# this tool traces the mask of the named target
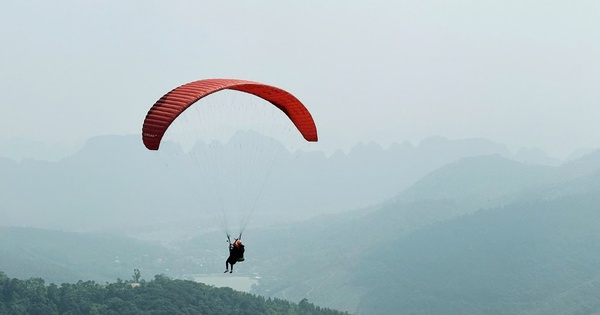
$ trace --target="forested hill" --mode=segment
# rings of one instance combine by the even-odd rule
[[[315,306],[304,299],[297,304],[279,299],[267,299],[254,295],[235,291],[229,288],[218,288],[186,280],[173,280],[159,274],[151,281],[137,283],[119,280],[114,283],[99,284],[92,281],[80,281],[76,284],[48,285],[40,278],[31,278],[27,280],[11,279],[0,271],[0,314],[41,314],[45,315],[60,314],[150,314],[207,314],[224,315],[228,314],[243,315],[282,314],[306,314],[325,315],[348,314],[338,311]]]

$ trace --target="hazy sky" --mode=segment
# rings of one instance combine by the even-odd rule
[[[52,142],[71,142],[97,135],[139,133],[146,112],[156,99],[175,86],[194,80],[215,77],[242,78],[279,86],[295,94],[311,110],[319,128],[321,144],[324,148],[346,148],[358,142],[373,140],[383,145],[407,140],[415,143],[428,136],[440,135],[453,139],[483,137],[506,144],[513,150],[523,147],[538,147],[555,156],[563,156],[580,147],[600,147],[600,1],[506,0],[501,1],[461,0],[454,1],[304,0],[126,1],[75,0],[35,1],[4,0],[0,2],[0,141],[15,137]]]

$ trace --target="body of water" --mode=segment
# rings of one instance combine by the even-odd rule
[[[190,278],[193,278],[194,281],[218,287],[229,287],[237,291],[250,292],[253,284],[258,284],[258,276],[237,275],[226,273],[221,274],[202,274],[190,275]]]

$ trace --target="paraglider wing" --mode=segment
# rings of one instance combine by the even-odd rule
[[[298,99],[288,92],[276,87],[250,81],[234,79],[206,79],[185,84],[172,90],[159,99],[152,107],[147,114],[142,129],[142,137],[144,145],[150,150],[158,150],[161,140],[169,126],[183,111],[202,98],[216,92],[227,89],[249,93],[268,101],[286,114],[298,130],[307,141],[316,142],[318,138],[315,123],[310,113]]]

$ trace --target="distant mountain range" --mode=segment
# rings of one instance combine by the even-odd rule
[[[19,162],[9,159],[0,159],[0,171],[3,175],[0,181],[0,201],[4,214],[3,225],[19,225],[80,231],[115,229],[133,231],[160,224],[166,225],[192,221],[195,228],[207,221],[194,198],[189,186],[193,182],[195,191],[203,193],[212,189],[204,173],[190,171],[174,172],[180,165],[170,156],[146,150],[138,136],[100,136],[89,140],[74,154],[56,161],[24,159]],[[308,218],[321,214],[333,213],[370,206],[392,197],[435,169],[466,156],[493,154],[514,158],[503,145],[480,139],[452,140],[436,137],[424,140],[417,146],[406,143],[385,149],[374,143],[358,144],[347,154],[340,151],[328,157],[320,152],[284,152],[278,156],[280,167],[273,169],[264,187],[259,211],[254,214],[254,224],[264,224]],[[262,149],[282,145],[263,136],[248,133],[238,135],[221,147],[234,147],[240,139]],[[237,181],[237,169],[224,169],[220,175],[232,182]],[[200,151],[209,149],[208,145],[200,143],[195,146]],[[173,175],[185,173],[181,178]]]
[[[395,241],[384,244],[364,255],[354,277],[354,283],[371,288],[358,307],[360,314],[384,314],[391,310],[404,310],[408,313],[451,314],[565,314],[594,313],[600,311],[600,303],[596,300],[600,261],[600,152],[595,152],[576,161],[554,168],[541,169],[534,167],[514,173],[505,172],[504,177],[520,178],[521,188],[515,190],[516,185],[497,196],[491,205],[481,198],[484,187],[491,188],[504,180],[478,181],[482,186],[469,200],[480,200],[481,208],[470,215],[462,215],[430,225]],[[474,192],[458,176],[437,179],[447,183],[453,179],[469,193]],[[385,257],[394,262],[391,272],[381,272],[386,264],[374,257]],[[446,200],[466,205],[464,192]],[[496,167],[487,167],[492,173],[501,168],[501,164],[496,163]],[[485,177],[488,172],[478,175]]]
[[[600,228],[600,152],[593,152],[578,160],[554,167],[524,164],[495,155],[464,158],[433,171],[392,199],[372,208],[307,221],[303,224],[290,227],[283,241],[288,246],[265,250],[267,257],[282,257],[267,268],[281,273],[279,279],[286,279],[284,283],[276,281],[257,288],[258,293],[297,298],[304,295],[321,304],[363,314],[572,314],[600,308],[591,296],[600,273],[600,252],[597,247]],[[276,229],[262,232],[258,244],[268,243],[268,235],[278,233]],[[577,305],[578,299],[586,303]]]
[[[0,227],[0,270],[11,277],[24,278],[38,277],[50,282],[58,284],[66,282],[74,283],[80,280],[92,280],[101,282],[114,281],[118,278],[129,280],[134,268],[142,268],[147,276],[165,273],[165,265],[171,265],[165,249],[158,243],[148,242],[107,234],[81,233],[31,228],[15,227]]]

